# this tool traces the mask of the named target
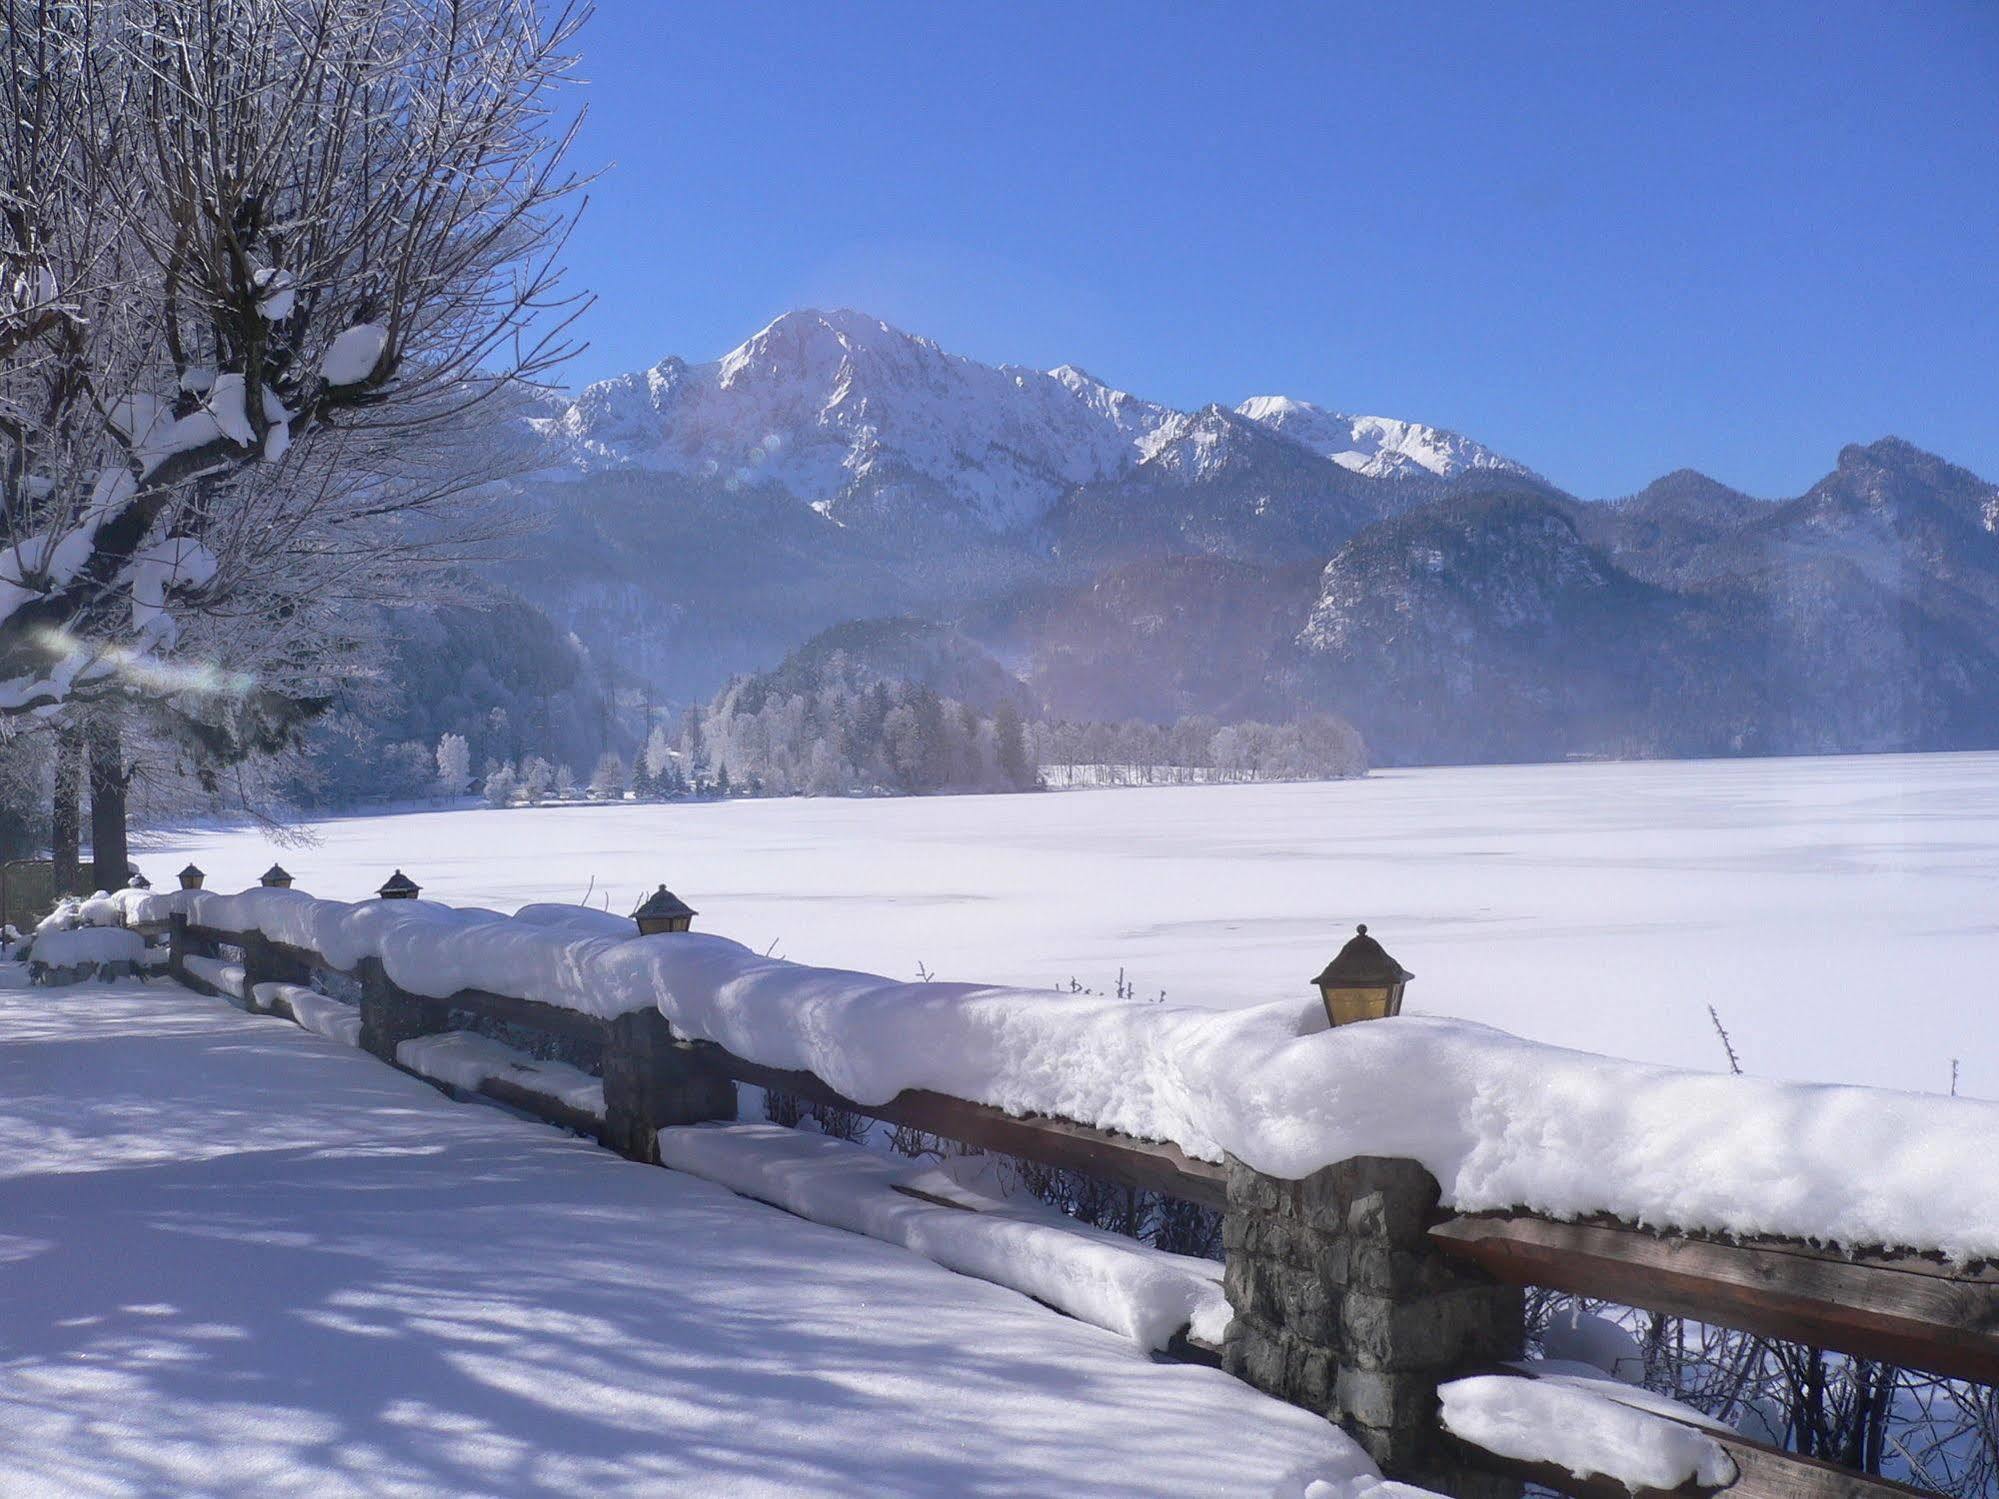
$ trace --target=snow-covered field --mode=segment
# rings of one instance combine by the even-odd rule
[[[345,1496],[350,1495],[1222,1495],[1280,1499],[1373,1499],[1375,1471],[1335,1426],[1208,1369],[1152,1362],[1137,1344],[891,1246],[786,1215],[681,1172],[641,1168],[558,1131],[443,1096],[347,1046],[164,984],[10,989],[0,971],[0,1492],[14,1499],[107,1495]]]
[[[219,890],[243,887],[277,857],[315,894],[352,900],[400,865],[438,899],[499,907],[584,897],[623,912],[662,880],[701,911],[697,925],[802,961],[892,974],[1111,990],[1121,967],[1140,995],[1229,1008],[1297,994],[1362,919],[1415,974],[1408,1010],[1476,1018],[1544,1041],[1707,1068],[1727,1065],[1707,1009],[1716,1007],[1750,1073],[1944,1091],[1959,1058],[1963,1092],[1999,1097],[1999,754],[1390,770],[1354,782],[1081,791],[1049,795],[444,811],[326,822],[313,848],[275,849],[261,832],[200,830],[154,842],[137,859],[160,886],[191,856]]]

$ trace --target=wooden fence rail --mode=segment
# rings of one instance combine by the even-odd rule
[[[1999,1268],[1952,1266],[1924,1256],[1838,1255],[1786,1240],[1735,1241],[1655,1233],[1618,1223],[1564,1223],[1522,1213],[1454,1217],[1429,1231],[1446,1254],[1479,1266],[1506,1284],[1544,1287],[1698,1320],[1972,1382],[1999,1383]]]
[[[1437,1384],[1520,1354],[1521,1287],[1541,1286],[1976,1382],[1999,1383],[1999,1268],[1952,1266],[1924,1254],[1847,1253],[1781,1240],[1743,1241],[1650,1231],[1611,1220],[1566,1224],[1522,1211],[1456,1216],[1440,1206],[1438,1184],[1413,1162],[1356,1160],[1293,1183],[1191,1158],[1171,1143],[1138,1140],[1068,1119],[1013,1116],[985,1104],[915,1089],[879,1105],[849,1100],[813,1074],[760,1065],[713,1044],[677,1038],[655,1010],[604,1020],[548,1003],[470,989],[439,1000],[399,990],[372,958],[345,973],[313,951],[174,918],[170,970],[182,983],[216,992],[187,971],[185,958],[233,945],[244,952],[244,998],[254,1008],[255,985],[341,972],[360,992],[362,1045],[394,1064],[400,1042],[470,1023],[511,1027],[553,1038],[603,1077],[607,1112],[601,1123],[522,1082],[490,1078],[479,1091],[511,1106],[586,1131],[635,1160],[656,1161],[659,1128],[735,1116],[734,1084],[746,1083],[990,1150],[1221,1210],[1228,1255],[1226,1283],[1234,1313],[1224,1367],[1263,1389],[1340,1421],[1390,1474],[1467,1495],[1508,1494],[1522,1477],[1596,1499],[1619,1490],[1476,1454],[1443,1433],[1437,1419]],[[1909,1489],[1748,1443],[1729,1492],[1749,1499],[1908,1494]]]

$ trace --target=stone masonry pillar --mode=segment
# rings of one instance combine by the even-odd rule
[[[1226,1370],[1268,1393],[1330,1417],[1357,1440],[1388,1476],[1473,1499],[1493,1499],[1518,1492],[1518,1485],[1464,1468],[1438,1422],[1438,1383],[1523,1353],[1523,1294],[1439,1254],[1426,1235],[1440,1215],[1438,1184],[1418,1163],[1399,1159],[1357,1157],[1296,1182],[1265,1176],[1229,1159],[1225,1286],[1234,1314],[1225,1345]]]
[[[665,1018],[654,1008],[622,1014],[609,1023],[602,1072],[606,1101],[605,1144],[630,1159],[653,1164],[658,1160],[656,1133],[662,1127],[736,1118],[737,1104],[734,1083],[704,1063],[698,1046],[675,1038]]]

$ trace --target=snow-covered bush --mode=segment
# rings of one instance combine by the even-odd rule
[[[116,927],[80,926],[37,933],[27,959],[31,981],[40,984],[70,984],[89,978],[107,979],[133,974],[146,964],[146,941],[136,932]]]

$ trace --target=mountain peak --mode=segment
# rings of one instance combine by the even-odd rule
[[[1636,493],[1610,503],[1628,510],[1643,511],[1663,507],[1698,508],[1755,506],[1762,503],[1694,468],[1682,467],[1661,476]]]
[[[1999,488],[1969,471],[1900,438],[1888,436],[1866,445],[1850,444],[1840,450],[1837,468],[1796,504],[1823,518],[1865,512],[1900,514],[1938,504],[1987,533],[1999,534]]]
[[[1450,479],[1471,470],[1493,470],[1532,478],[1532,470],[1452,431],[1392,418],[1348,415],[1288,396],[1253,396],[1236,407],[1237,414],[1299,443],[1346,469],[1373,477],[1430,477]]]
[[[1934,474],[1948,471],[1963,472],[1940,457],[1897,436],[1889,435],[1867,444],[1848,444],[1839,451],[1836,470],[1843,472],[1883,469]]]
[[[725,390],[743,379],[805,377],[820,377],[854,358],[898,358],[920,353],[946,358],[933,342],[904,332],[879,319],[848,309],[806,309],[783,314],[724,356],[717,366],[718,381]]]

